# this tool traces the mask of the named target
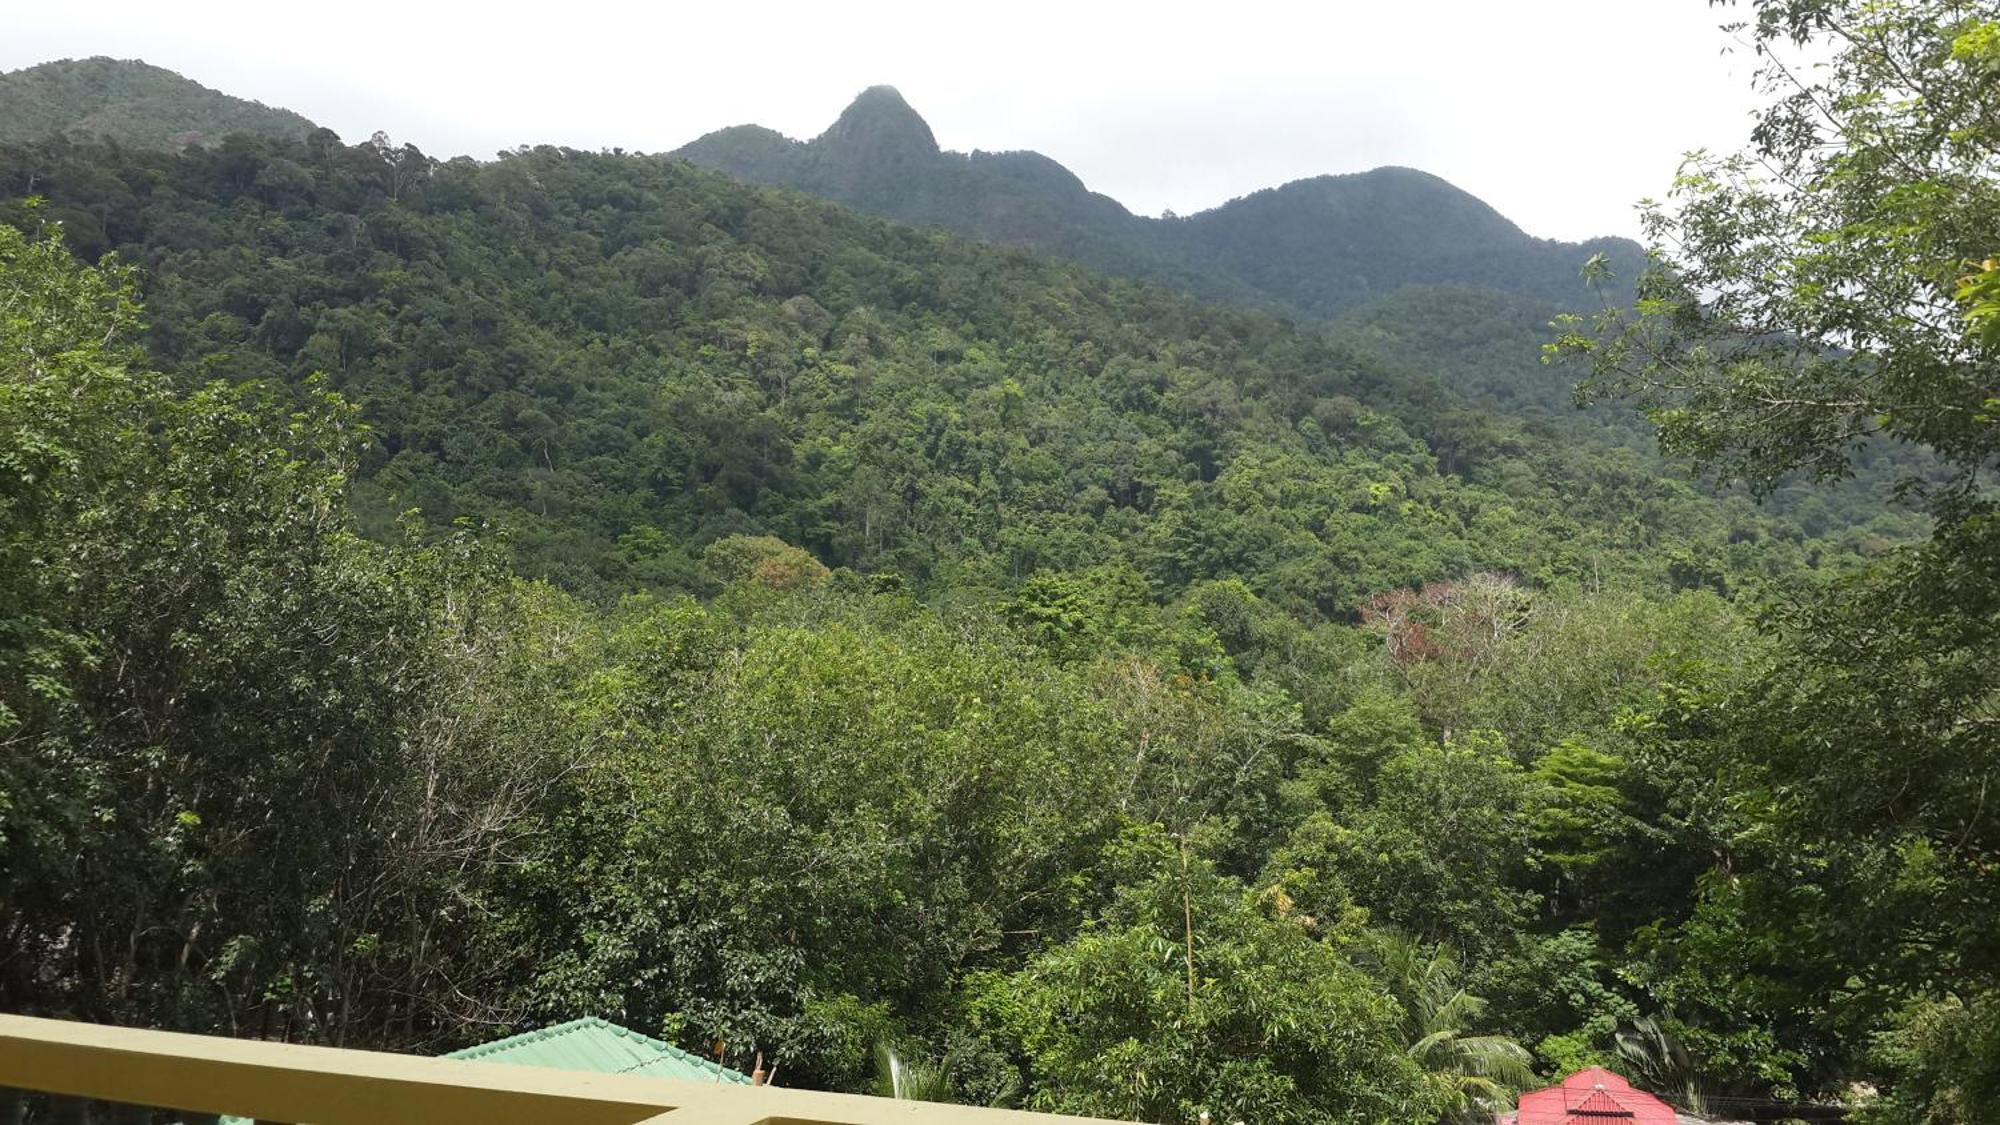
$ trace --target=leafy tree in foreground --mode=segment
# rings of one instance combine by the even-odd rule
[[[480,645],[449,665],[425,658],[444,624],[435,607],[472,596],[482,581],[438,552],[400,552],[366,543],[346,532],[342,484],[359,437],[352,410],[328,394],[284,410],[253,386],[204,385],[181,393],[166,377],[139,366],[127,340],[138,322],[123,270],[78,267],[52,238],[32,241],[9,227],[0,239],[0,595],[0,965],[6,1006],[113,1020],[341,1036],[405,1016],[383,985],[424,987],[434,972],[449,976],[455,908],[438,897],[437,875],[463,858],[441,854],[482,797],[448,779],[425,790],[421,770],[456,751],[421,732],[438,685],[475,679]],[[448,846],[499,845],[476,830]]]
[[[1487,1001],[1466,989],[1464,966],[1458,954],[1446,946],[1431,947],[1395,931],[1382,931],[1370,936],[1371,953],[1381,976],[1402,1009],[1401,1029],[1407,1052],[1437,1086],[1447,1122],[1482,1124],[1512,1107],[1518,1093],[1534,1084],[1529,1052],[1507,1036],[1474,1033],[1486,1011]]]
[[[1994,332],[1992,260],[2000,240],[2000,22],[1989,4],[1941,0],[1755,0],[1740,28],[1761,59],[1760,84],[1773,96],[1742,155],[1693,157],[1668,203],[1648,211],[1648,231],[1661,256],[1634,306],[1570,333],[1558,346],[1594,361],[1586,393],[1632,393],[1648,406],[1668,447],[1764,489],[1797,468],[1837,476],[1868,442],[1909,445],[1934,457],[1942,472],[1927,487],[1935,534],[1877,569],[1777,617],[1789,642],[1749,691],[1720,699],[1686,733],[1720,742],[1740,765],[1738,809],[1765,811],[1785,833],[1786,847],[1763,852],[1792,909],[1773,920],[1737,876],[1713,882],[1700,930],[1660,936],[1686,963],[1730,963],[1732,977],[1691,991],[1804,1013],[1808,996],[1838,1025],[1893,1025],[1888,1097],[1872,1111],[1885,1121],[1991,1121],[2000,1055],[1970,1064],[1959,1032],[2000,986],[2000,830],[1988,792],[2000,767],[2000,513],[1988,477],[2000,448],[2000,336]],[[1804,965],[1833,956],[1818,991],[1798,992]],[[1827,1084],[1858,1059],[1834,1057],[1810,1065]],[[1930,1091],[1913,1099],[1895,1085],[1896,1071]],[[1756,979],[1777,990],[1757,1001],[1740,982]],[[1762,941],[1765,954],[1737,960]]]
[[[1644,221],[1658,258],[1632,310],[1612,310],[1598,326],[1609,334],[1570,333],[1555,345],[1593,358],[1584,395],[1635,394],[1655,419],[1669,448],[1696,456],[1725,476],[1768,487],[1794,468],[1835,476],[1847,470],[1860,442],[1877,437],[1925,447],[1962,475],[1972,473],[2000,450],[2000,405],[1991,376],[1995,359],[1982,280],[2000,228],[2000,42],[1989,6],[1954,0],[1754,0],[1742,29],[1760,57],[1759,86],[1773,96],[1745,153],[1691,156],[1666,204],[1649,204]],[[1830,65],[1808,66],[1812,50],[1834,52]]]
[[[1268,873],[1317,916],[1338,917],[1349,897],[1368,908],[1373,921],[1410,932],[1422,940],[1487,953],[1522,920],[1528,899],[1517,890],[1516,872],[1526,851],[1527,825],[1522,808],[1525,782],[1517,765],[1499,752],[1489,731],[1442,746],[1421,730],[1402,701],[1366,697],[1330,723],[1321,756],[1306,758],[1289,790],[1294,816],[1288,832],[1273,851]]]
[[[1125,876],[1115,901],[1071,942],[1043,952],[1017,973],[977,976],[969,988],[974,1020],[991,1034],[1013,1043],[1035,1087],[1030,1108],[1135,1120],[1193,1122],[1204,1109],[1217,1121],[1364,1123],[1432,1120],[1443,1105],[1438,1092],[1398,1042],[1397,1005],[1307,918],[1291,911],[1283,896],[1253,892],[1155,830],[1135,830],[1113,847],[1109,862]]]

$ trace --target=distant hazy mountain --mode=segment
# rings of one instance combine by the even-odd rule
[[[231,132],[275,139],[302,137],[316,126],[300,114],[211,90],[170,70],[138,61],[96,57],[82,60],[61,60],[0,74],[0,143],[32,141],[58,134],[109,139],[128,146],[168,150],[215,143]]]
[[[912,224],[940,226],[1000,244],[1041,248],[1110,271],[1168,281],[1211,294],[1254,299],[1255,293],[1206,274],[1157,237],[1159,223],[1135,217],[1114,199],[1092,192],[1067,168],[1035,152],[965,154],[940,151],[928,125],[893,88],[878,85],[863,92],[822,135],[809,142],[794,141],[760,125],[739,126],[711,133],[673,154],[750,182],[796,188],[871,213]]]
[[[1092,192],[1062,165],[1035,152],[961,154],[941,151],[925,121],[890,87],[866,89],[820,137],[801,143],[759,126],[738,126],[709,134],[673,154],[752,182],[794,187],[898,221],[937,225],[995,242],[1040,248],[1110,271],[1166,282],[1210,296],[1254,300],[1315,318],[1328,318],[1415,284],[1472,286],[1563,304],[1586,296],[1577,273],[1583,261],[1601,251],[1625,277],[1635,274],[1643,256],[1636,242],[1607,238],[1580,244],[1534,239],[1479,199],[1434,176],[1402,167],[1304,180],[1259,192],[1190,217],[1153,219],[1134,215],[1111,198]]]

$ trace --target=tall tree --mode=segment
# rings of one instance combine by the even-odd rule
[[[1995,250],[2000,247],[2000,20],[1990,4],[1948,0],[1754,0],[1734,28],[1760,59],[1759,87],[1771,96],[1743,153],[1692,156],[1665,203],[1649,207],[1645,222],[1657,257],[1634,306],[1570,325],[1556,347],[1593,361],[1582,395],[1633,394],[1652,412],[1667,447],[1765,491],[1798,470],[1838,477],[1868,447],[1905,446],[1936,525],[1931,538],[1878,568],[1779,614],[1790,643],[1750,691],[1713,702],[1698,726],[1733,750],[1743,770],[1738,807],[1769,810],[1788,842],[1781,879],[1819,887],[1785,923],[1853,974],[1826,1000],[1840,1019],[1923,1025],[1882,1077],[1921,1077],[1936,1096],[1891,1098],[1873,1110],[1885,1120],[1993,1120],[1996,1063],[1911,1059],[1928,1045],[1957,1044],[2000,976],[2000,825],[1990,793],[2000,767],[2000,511],[1988,477],[2000,452],[2000,334],[1995,328]]]
[[[1106,861],[1122,885],[1102,915],[1066,944],[1048,948],[1015,973],[975,975],[970,988],[975,1024],[1013,1048],[1031,1079],[1030,1108],[1149,1121],[1196,1121],[1205,1112],[1218,1121],[1327,1122],[1429,1121],[1442,1109],[1443,1093],[1397,1043],[1396,1006],[1332,939],[1338,928],[1297,912],[1283,894],[1254,892],[1175,844],[1158,828],[1134,830],[1107,850]]]
[[[1646,205],[1643,222],[1656,259],[1633,307],[1608,312],[1596,333],[1573,331],[1556,346],[1593,357],[1583,395],[1634,394],[1650,410],[1670,448],[1699,458],[1721,474],[1767,488],[1798,468],[1830,476],[1846,471],[1859,443],[1878,437],[1923,448],[1961,476],[1974,473],[2000,452],[1990,280],[2000,224],[2000,29],[1989,5],[1958,0],[1752,0],[1747,20],[1731,25],[1759,57],[1758,86],[1771,97],[1744,152],[1690,156],[1666,201]]]
[[[1407,1053],[1428,1076],[1444,1107],[1443,1120],[1454,1124],[1489,1121],[1512,1106],[1515,1096],[1534,1082],[1529,1051],[1507,1036],[1475,1033],[1488,1002],[1466,988],[1464,964],[1456,951],[1447,946],[1429,946],[1399,931],[1381,931],[1371,936],[1372,959],[1402,1010],[1401,1029]]]

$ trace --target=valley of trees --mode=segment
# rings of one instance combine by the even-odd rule
[[[1563,321],[1541,367],[1546,291],[1463,275],[1320,309],[1338,320],[1296,323],[1026,251],[976,244],[654,156],[527,147],[486,163],[316,132],[168,149],[53,135],[0,147],[0,1007],[34,1015],[433,1052],[580,1015],[602,1016],[742,1067],[761,1051],[789,1084],[868,1091],[889,1047],[949,1099],[1164,1122],[1486,1121],[1524,1085],[1597,1063],[1714,1117],[1967,1125],[2000,1115],[2000,838],[1988,792],[2000,763],[2000,520],[1992,495],[2000,319],[2000,20],[1954,0],[1761,0],[1740,10],[1772,100],[1744,157],[1698,156],[1648,220],[1654,267],[1603,282],[1608,307]],[[1782,65],[1801,45],[1836,61],[1806,79]],[[1561,410],[1566,371],[1589,409]]]

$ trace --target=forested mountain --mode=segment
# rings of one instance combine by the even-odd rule
[[[791,1082],[863,1088],[877,1043],[934,1061],[956,1098],[1158,1120],[1191,1119],[1195,1103],[1275,1121],[1426,1122],[1489,1108],[1510,1083],[1615,1051],[1614,1032],[1658,1003],[1627,974],[1683,981],[1653,935],[1685,915],[1716,843],[1675,765],[1641,766],[1623,726],[1692,669],[1723,676],[1760,647],[1723,591],[1808,561],[1794,530],[1636,467],[1627,451],[1538,449],[1527,432],[1463,430],[1468,474],[1446,472],[1397,415],[1452,417],[1447,391],[1399,385],[1283,325],[650,161],[542,149],[479,166],[321,141],[317,149],[237,143],[169,159],[70,147],[10,152],[53,185],[137,183],[132,199],[17,205],[0,238],[0,459],[12,473],[0,516],[1,1002],[13,1010],[318,1041],[433,1048],[588,1010],[695,1045],[780,1054]],[[380,526],[413,492],[441,522],[458,496],[520,530],[522,562],[597,595],[677,586],[710,596],[584,599],[507,574],[495,529]],[[142,269],[79,267],[50,219],[91,212]],[[246,159],[308,168],[314,196],[269,202]],[[1741,1060],[1714,1047],[1715,1080],[1758,1092],[1770,1051]],[[1102,1081],[1099,1060],[1120,1050],[1164,1082]],[[1775,1013],[1693,1007],[1728,1034]],[[291,240],[292,254],[258,256],[252,226]],[[1472,569],[1511,552],[1531,578]],[[801,532],[819,558],[755,529]]]
[[[56,135],[0,150],[0,1010],[230,1034],[426,1051],[591,1013],[743,1065],[761,1052],[794,1084],[867,1090],[878,1049],[894,1049],[951,1099],[1156,1121],[1451,1125],[1490,1120],[1524,1084],[1598,1063],[1713,1116],[1974,1125],[2000,1114],[2000,839],[1988,794],[2000,759],[2000,511],[1992,494],[2000,271],[1984,241],[2000,221],[2000,25],[1948,0],[1751,0],[1765,49],[1827,37],[1826,87],[1779,103],[1754,159],[1714,161],[1652,226],[1673,267],[1555,340],[1598,402],[1579,420],[1540,359],[1543,321],[1568,285],[1528,239],[1437,182],[1398,172],[1294,186],[1239,204],[1231,247],[1273,223],[1322,223],[1297,240],[1373,272],[1298,271],[1251,255],[1213,274],[1235,304],[1184,295],[1184,249],[1040,160],[945,156],[901,100],[875,90],[818,142],[731,133],[741,161],[1073,240],[1053,255],[982,243],[658,157],[526,147],[486,163],[314,132],[165,151]],[[1391,267],[1430,233],[1362,213],[1416,201],[1469,249],[1462,277]],[[1639,395],[1669,448],[1785,505],[1704,487],[1638,445],[1611,392]],[[1909,510],[1799,473],[1889,482],[1886,455],[1927,458]]]
[[[95,57],[50,62],[0,75],[0,144],[37,140],[58,134],[80,139],[99,138],[134,147],[175,150],[194,145],[213,145],[232,132],[266,138],[301,138],[315,126],[297,113],[241,99],[204,87],[172,71],[140,61]]]
[[[408,507],[443,525],[467,516],[511,527],[523,566],[579,590],[700,589],[695,564],[704,543],[732,532],[777,534],[833,565],[897,573],[926,591],[1002,591],[1037,571],[1132,566],[1160,596],[1227,574],[1308,618],[1343,619],[1372,591],[1488,568],[1551,580],[1617,573],[1657,586],[1673,571],[1728,585],[1852,553],[1863,532],[1831,527],[1823,544],[1741,501],[1717,502],[1635,454],[1481,409],[1417,371],[1396,371],[1259,313],[1218,308],[1053,261],[886,224],[797,195],[748,189],[680,162],[537,148],[486,165],[375,145],[347,148],[321,135],[170,155],[61,144],[0,152],[0,192],[37,191],[81,254],[116,250],[146,278],[151,353],[170,369],[295,385],[317,371],[362,405],[378,436],[357,495],[367,522],[384,530]]]
[[[1580,245],[1534,239],[1479,200],[1436,177],[1412,169],[1384,168],[1361,174],[1317,177],[1258,192],[1189,217],[1156,219],[1134,216],[1114,200],[1089,191],[1068,169],[1035,152],[941,152],[927,124],[892,87],[866,89],[819,137],[801,143],[755,125],[712,132],[673,154],[752,182],[790,186],[898,221],[943,227],[985,240],[1050,251],[1102,270],[1167,284],[1208,297],[1254,302],[1297,315],[1325,319],[1413,284],[1471,285],[1551,302],[1576,304],[1588,297],[1578,271],[1592,254],[1605,254],[1615,274],[1630,281],[1644,264],[1640,248],[1625,239],[1602,239]]]

